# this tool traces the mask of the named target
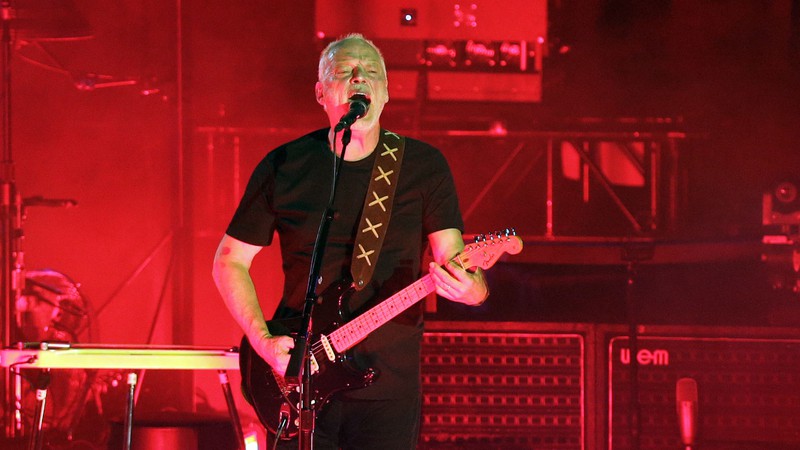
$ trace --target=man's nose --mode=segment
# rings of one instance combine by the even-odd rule
[[[364,68],[360,66],[356,66],[352,71],[351,82],[358,83],[363,82],[365,79],[365,73],[366,73]]]

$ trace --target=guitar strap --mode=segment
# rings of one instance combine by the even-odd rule
[[[390,131],[382,129],[377,149],[370,182],[365,199],[355,241],[351,266],[351,273],[355,290],[361,290],[368,284],[373,274],[388,227],[391,216],[391,212],[403,157],[405,144],[405,138]]]

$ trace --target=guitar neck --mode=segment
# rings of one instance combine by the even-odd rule
[[[435,291],[435,285],[430,275],[426,275],[414,283],[375,306],[339,328],[330,334],[328,338],[337,352],[344,352],[362,340],[372,332],[415,304],[424,297]]]
[[[333,347],[339,353],[344,352],[362,340],[370,333],[400,314],[426,296],[435,291],[435,284],[430,274],[428,274],[336,330],[327,336]],[[507,231],[505,236],[498,235],[487,240],[465,246],[464,251],[451,260],[458,263],[462,268],[480,267],[485,270],[492,266],[505,251],[515,255],[522,250],[522,242],[519,237],[512,235]]]

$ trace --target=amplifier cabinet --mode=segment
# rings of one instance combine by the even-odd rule
[[[422,382],[423,398],[420,449],[531,449],[535,448],[580,450],[584,448],[585,388],[584,333],[561,331],[538,331],[534,324],[491,323],[491,330],[483,324],[449,324],[449,326],[430,324],[426,326],[422,351]]]
[[[676,401],[676,383],[680,378],[688,377],[696,380],[698,396],[696,447],[709,450],[800,448],[800,339],[790,338],[749,337],[741,336],[746,329],[735,329],[722,332],[693,327],[694,336],[637,336],[637,379],[638,405],[632,405],[630,354],[628,335],[608,338],[608,450],[626,450],[632,448],[631,424],[637,416],[640,426],[639,449],[663,450],[682,448]]]

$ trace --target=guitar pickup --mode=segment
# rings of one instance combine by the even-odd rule
[[[331,362],[334,362],[336,357],[335,353],[326,335],[320,335],[320,341],[325,351],[326,355]]]

